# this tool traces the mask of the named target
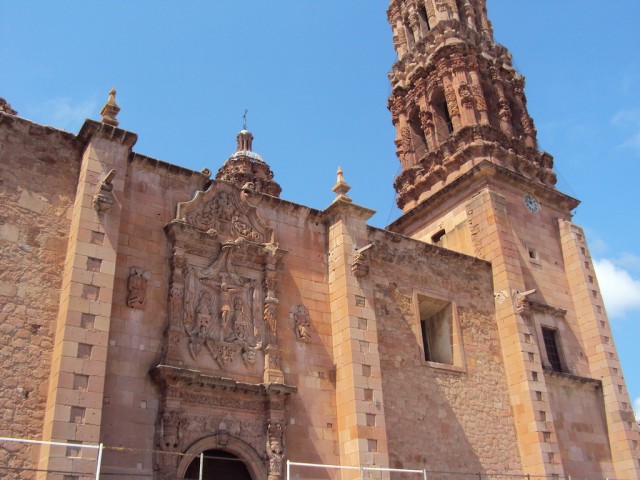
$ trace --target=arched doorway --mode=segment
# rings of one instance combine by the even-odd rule
[[[204,451],[203,468],[202,480],[253,480],[244,462],[234,454],[223,450],[215,449]],[[199,456],[193,459],[186,471],[184,478],[186,480],[199,480],[200,458]]]

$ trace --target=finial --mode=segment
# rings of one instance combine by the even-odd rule
[[[247,130],[247,119],[248,109],[245,109],[244,112],[243,117],[242,115],[243,121],[243,130]]]
[[[114,126],[118,126],[120,124],[116,118],[121,108],[117,104],[115,99],[116,93],[115,88],[111,88],[109,93],[109,97],[107,101],[103,107],[100,113],[102,117],[102,123]]]
[[[334,201],[341,200],[349,202],[353,200],[345,194],[352,188],[344,181],[343,171],[341,167],[338,167],[337,174],[337,180],[336,184],[332,187],[332,191],[338,195]]]

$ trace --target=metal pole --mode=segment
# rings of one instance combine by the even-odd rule
[[[425,468],[423,471],[423,480],[428,480],[427,477],[427,471]]]
[[[102,456],[103,450],[103,444],[101,443],[99,444],[97,460],[96,473],[95,478],[98,480],[100,479],[101,465]]]
[[[287,460],[286,465],[287,465],[286,474],[286,480],[290,480],[290,468],[291,464],[290,460]]]
[[[201,452],[200,456],[199,475],[199,480],[203,480],[203,470],[204,456],[204,452]]]

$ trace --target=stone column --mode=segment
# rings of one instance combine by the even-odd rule
[[[328,231],[329,243],[329,283],[334,361],[336,365],[336,406],[338,422],[338,438],[341,465],[348,466],[372,465],[389,466],[381,376],[374,305],[373,285],[363,264],[363,249],[368,245],[366,220],[373,215],[373,211],[354,204],[346,196],[342,195],[323,212]],[[345,479],[358,478],[358,471],[348,474]]]
[[[569,221],[559,220],[562,250],[567,280],[575,308],[581,342],[589,363],[591,376],[602,381],[605,412],[610,439],[611,456],[618,479],[640,479],[640,435],[622,373],[618,355],[614,344],[611,330],[603,304],[599,288],[583,230]]]
[[[137,139],[136,135],[108,124],[87,120],[80,131],[79,138],[85,145],[72,217],[60,299],[42,440],[76,444],[99,442],[111,311],[123,194],[129,154]],[[97,451],[70,447],[41,447],[39,469],[43,470],[72,471],[76,474],[95,473]],[[37,478],[62,479],[62,475],[41,473]]]

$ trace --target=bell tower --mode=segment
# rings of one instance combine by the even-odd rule
[[[523,471],[532,475],[640,479],[639,435],[585,237],[581,228],[570,221],[579,201],[556,190],[552,156],[538,149],[536,129],[527,109],[523,77],[513,67],[510,52],[494,41],[485,0],[391,0],[387,13],[398,58],[389,74],[392,90],[388,103],[396,133],[397,155],[402,168],[394,183],[402,216],[389,226],[389,230],[492,262],[496,316]]]
[[[527,110],[524,92],[524,78],[513,69],[510,52],[493,41],[493,33],[483,0],[393,0],[388,11],[398,58],[390,75],[392,90],[389,106],[397,133],[395,142],[402,169],[395,182],[398,205],[406,212],[452,181],[459,173],[472,167],[483,156],[493,163],[518,173],[535,182],[552,187],[556,180],[551,156],[537,150],[536,130]]]

